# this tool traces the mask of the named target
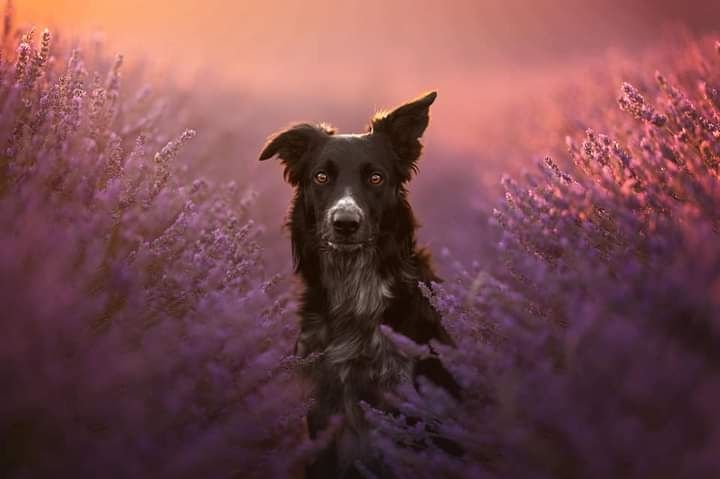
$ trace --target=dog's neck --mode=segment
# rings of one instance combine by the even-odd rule
[[[384,278],[381,274],[376,253],[371,248],[365,248],[358,251],[350,252],[343,252],[327,251],[322,253],[320,258],[322,270],[321,277],[322,285],[325,290],[331,313],[338,317],[350,317],[366,319],[376,319],[381,315],[392,295],[392,278]]]
[[[321,281],[328,305],[330,315],[328,325],[328,341],[323,351],[327,363],[332,365],[342,383],[351,388],[357,387],[356,381],[368,377],[378,384],[394,384],[407,372],[391,341],[380,330],[383,314],[393,300],[393,278],[382,276],[376,251],[370,247],[358,251],[349,253],[325,252],[321,255]],[[358,367],[357,362],[361,357],[364,361]]]

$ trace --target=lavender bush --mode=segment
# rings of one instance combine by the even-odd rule
[[[0,352],[0,474],[4,477],[263,477],[288,477],[304,459],[302,419],[306,399],[292,378],[293,363],[283,358],[292,346],[294,322],[288,316],[286,284],[264,270],[258,228],[249,217],[254,195],[233,183],[217,184],[185,174],[181,151],[197,134],[175,124],[173,111],[147,90],[123,91],[122,59],[85,61],[82,51],[55,44],[48,30],[37,36],[31,29],[17,37],[6,20],[0,67],[0,299],[2,306]],[[140,83],[136,72],[129,82]]]
[[[0,474],[9,477],[297,477],[318,446],[305,439],[303,418],[309,399],[296,378],[297,361],[288,356],[297,330],[287,260],[286,241],[253,220],[279,221],[286,199],[260,205],[255,194],[266,180],[240,175],[230,184],[197,177],[211,155],[256,156],[218,131],[222,124],[202,122],[179,108],[184,98],[162,83],[160,96],[146,86],[142,71],[87,47],[74,49],[46,32],[16,31],[6,14],[0,60],[0,345]],[[720,157],[720,64],[701,41],[659,61],[664,74],[621,86],[617,107],[599,92],[584,102],[594,108],[567,107],[592,130],[567,140],[568,157],[541,160],[539,172],[503,181],[505,200],[494,210],[491,228],[469,211],[466,225],[435,235],[453,239],[454,248],[436,256],[442,270],[457,277],[425,292],[441,313],[458,346],[453,350],[434,345],[465,389],[461,404],[424,382],[419,393],[405,384],[394,398],[404,415],[423,419],[410,427],[406,420],[366,408],[367,416],[379,427],[375,438],[398,477],[478,477],[499,478],[716,477],[720,468],[720,423],[714,408],[720,401],[720,282],[718,161]],[[441,203],[433,192],[431,217],[441,218],[472,201],[488,203],[480,188],[463,179],[463,165],[444,165],[445,174],[422,184],[427,190],[454,189]],[[446,436],[463,446],[464,456],[449,456],[431,439]],[[426,355],[429,351],[395,336],[408,355]],[[577,133],[578,119],[563,128]]]
[[[720,266],[720,184],[717,177],[720,154],[720,70],[716,57],[701,58],[691,48],[683,59],[686,70],[655,74],[656,86],[645,85],[644,91],[624,82],[616,102],[626,118],[597,126],[609,134],[588,130],[583,140],[568,139],[569,158],[562,168],[549,157],[539,162],[540,172],[526,175],[521,182],[504,178],[505,200],[494,212],[494,222],[501,230],[498,263],[489,269],[457,262],[460,278],[427,294],[442,313],[459,345],[454,351],[441,348],[444,359],[466,389],[460,405],[427,383],[424,397],[408,387],[395,398],[406,415],[423,418],[425,425],[408,428],[403,417],[387,417],[376,411],[368,411],[382,432],[377,435],[400,477],[607,478],[712,478],[720,474],[720,422],[714,409],[720,402]],[[448,457],[430,440],[437,435],[452,438],[467,449],[462,458]],[[424,451],[396,445],[425,443]],[[414,346],[407,354],[428,354]]]

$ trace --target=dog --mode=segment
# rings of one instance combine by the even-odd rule
[[[417,224],[407,198],[406,186],[416,172],[422,149],[421,138],[429,123],[429,108],[436,98],[436,92],[431,92],[389,111],[378,112],[372,119],[365,134],[339,134],[327,124],[296,124],[271,136],[258,158],[264,161],[277,155],[284,165],[284,178],[296,189],[288,219],[295,270],[304,286],[299,309],[300,331],[294,354],[302,358],[314,353],[319,356],[308,372],[313,388],[314,404],[307,415],[308,435],[314,439],[328,427],[333,416],[341,416],[344,421],[331,444],[306,470],[307,478],[342,478],[361,477],[360,467],[379,477],[391,477],[391,473],[369,442],[368,427],[360,406],[361,401],[385,411],[391,410],[384,397],[402,380],[413,380],[416,385],[419,376],[424,376],[457,398],[460,393],[458,384],[435,356],[415,360],[405,357],[381,330],[382,324],[422,345],[434,340],[452,345],[452,340],[442,325],[440,317],[422,293],[419,285],[440,281],[432,269],[429,252],[416,246],[415,232]]]

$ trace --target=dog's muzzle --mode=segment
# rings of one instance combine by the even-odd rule
[[[337,250],[352,250],[360,248],[367,242],[366,239],[360,237],[363,229],[364,214],[362,210],[351,196],[347,195],[337,201],[328,211],[326,220],[329,231],[327,237],[327,242],[330,247]]]

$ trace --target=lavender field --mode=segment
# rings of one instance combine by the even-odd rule
[[[304,416],[312,399],[296,374],[303,361],[291,356],[297,329],[288,237],[280,229],[291,192],[280,180],[281,166],[256,168],[256,157],[268,132],[263,124],[235,123],[213,112],[226,99],[219,93],[181,91],[170,76],[150,83],[139,59],[117,57],[89,41],[74,41],[59,32],[16,27],[8,13],[3,27],[0,65],[0,477],[301,478],[303,467],[324,444],[306,438]],[[424,228],[420,231],[445,281],[427,293],[458,345],[455,349],[434,345],[465,391],[461,403],[429,384],[402,386],[394,400],[401,411],[424,422],[414,425],[365,407],[390,466],[399,478],[720,478],[720,82],[720,45],[714,37],[686,36],[648,52],[642,61],[620,56],[589,73],[581,72],[499,121],[514,150],[489,149],[482,176],[467,167],[474,159],[429,144],[410,191]],[[462,457],[450,456],[432,442],[432,433],[451,438],[466,450]],[[422,356],[426,349],[395,336],[406,354]],[[231,158],[232,170],[218,165],[216,158]]]

